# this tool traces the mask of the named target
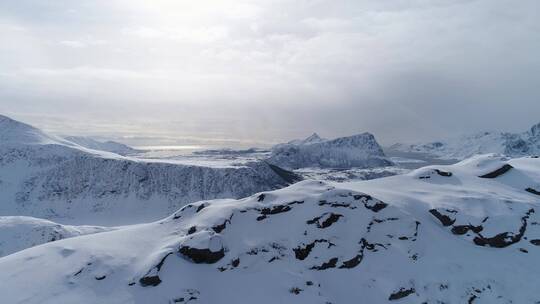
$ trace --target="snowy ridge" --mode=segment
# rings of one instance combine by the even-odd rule
[[[483,132],[471,135],[464,136],[457,139],[427,143],[413,144],[403,144],[399,143],[390,147],[389,149],[404,152],[413,152],[430,154],[445,159],[464,159],[476,154],[495,153],[503,154],[515,157],[540,154],[540,123],[525,132],[519,133],[497,132]]]
[[[368,168],[388,166],[392,165],[391,161],[387,159],[383,151],[372,134],[368,133],[364,133],[347,137],[343,137],[330,140],[321,139],[316,133],[303,140],[297,140],[284,144],[275,145],[270,156],[268,162],[284,168],[295,169],[311,167],[328,168],[349,168],[353,167],[364,168]]]
[[[360,301],[367,303],[535,303],[540,300],[537,286],[540,252],[540,158],[509,159],[495,155],[482,155],[451,166],[432,166],[419,169],[408,174],[368,181],[339,184],[305,181],[280,190],[260,193],[240,200],[203,201],[187,205],[167,218],[150,224],[135,225],[114,231],[72,238],[42,245],[0,258],[0,292],[8,303],[348,303]],[[10,292],[22,286],[33,286],[22,292]]]
[[[113,225],[155,220],[168,214],[188,203],[204,199],[245,197],[257,192],[281,188],[298,180],[297,176],[270,166],[263,162],[248,163],[241,166],[208,167],[192,165],[183,165],[172,161],[135,159],[108,152],[89,149],[50,135],[28,125],[4,117],[1,122],[0,153],[0,215],[22,215],[66,221],[107,224],[114,220]]]
[[[44,132],[32,126],[12,119],[6,116],[0,115],[0,142],[2,146],[28,144],[50,144],[54,143],[70,145],[70,143],[58,137],[44,133]]]
[[[88,137],[74,136],[68,136],[63,138],[67,139],[66,140],[86,148],[90,149],[110,152],[125,156],[131,154],[136,153],[140,151],[124,144],[113,141],[109,141],[101,142]]]

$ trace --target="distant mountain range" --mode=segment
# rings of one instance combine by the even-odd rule
[[[426,143],[408,144],[398,143],[389,147],[390,150],[404,152],[423,153],[446,159],[464,159],[476,154],[493,153],[497,153],[515,157],[540,154],[540,123],[533,126],[527,131],[519,133],[501,132],[483,132],[465,136],[455,139],[444,140]]]
[[[124,144],[113,141],[106,141],[104,142],[93,139],[89,137],[73,136],[66,136],[65,139],[71,142],[86,148],[90,149],[110,152],[125,156],[131,154],[137,153],[142,151],[133,148]]]
[[[76,139],[75,142],[49,134],[29,125],[0,115],[0,202],[0,215],[23,215],[67,221],[77,218],[77,222],[106,223],[113,219],[116,224],[154,220],[167,214],[186,204],[199,200],[221,198],[241,198],[257,192],[281,188],[301,179],[294,174],[264,162],[252,162],[237,166],[221,166],[211,167],[192,165],[186,165],[164,160],[144,160],[122,156],[118,154],[94,149],[104,146],[95,146],[92,142]]]
[[[273,147],[268,162],[287,169],[296,169],[309,167],[328,168],[370,168],[388,166],[394,165],[385,155],[381,147],[372,134],[366,133],[333,139],[324,139],[315,133],[303,140],[294,140],[284,144],[279,144]]]

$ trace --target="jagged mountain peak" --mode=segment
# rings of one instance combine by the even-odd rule
[[[309,143],[320,142],[324,140],[324,139],[319,136],[315,131],[314,133],[305,139],[304,140],[303,142],[305,143]]]
[[[532,136],[536,137],[540,136],[540,122],[536,124],[531,127],[530,131],[529,131]]]

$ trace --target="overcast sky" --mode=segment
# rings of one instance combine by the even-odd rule
[[[384,144],[400,141],[419,141],[483,130],[521,131],[540,121],[540,1],[456,0],[362,0],[216,1],[68,0],[40,1],[0,1],[0,112],[54,132],[132,138],[156,138],[161,142],[192,142],[247,143],[272,142],[306,136],[315,131],[327,138],[370,131]]]

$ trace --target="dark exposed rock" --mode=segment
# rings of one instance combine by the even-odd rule
[[[160,284],[161,280],[158,274],[153,275],[149,275],[155,267],[157,273],[160,271],[167,257],[173,253],[169,252],[162,258],[158,264],[150,270],[149,269],[148,273],[139,280],[140,284],[144,287],[149,286],[156,286]]]
[[[277,205],[270,208],[264,208],[259,212],[263,215],[265,215],[276,214],[286,212],[291,210],[292,208],[288,205]]]
[[[293,209],[289,206],[296,204],[302,204],[305,202],[301,201],[294,201],[289,203],[281,205],[274,205],[274,206],[261,209],[260,212],[261,216],[257,217],[257,221],[260,221],[266,219],[268,215],[272,215],[290,211]]]
[[[503,248],[513,244],[519,242],[525,233],[527,225],[527,219],[529,218],[530,214],[534,213],[534,209],[530,209],[521,219],[522,224],[520,228],[518,233],[506,232],[501,233],[489,238],[485,237],[480,234],[473,240],[476,245],[481,246],[487,246],[497,248]]]
[[[369,195],[365,194],[357,194],[352,197],[356,200],[361,200],[366,208],[374,212],[378,212],[388,206],[389,205],[385,203],[377,199],[376,199]]]
[[[415,231],[413,235],[415,238],[418,237],[418,233],[419,227],[421,223],[422,222],[416,221],[415,222]]]
[[[104,276],[96,276],[95,279],[98,280],[102,280],[106,278],[106,275],[102,275]]]
[[[371,251],[373,252],[377,252],[379,247],[385,249],[387,249],[387,247],[382,244],[378,243],[370,243],[364,238],[363,237],[359,243],[361,246],[359,251],[359,255],[363,258],[365,250]]]
[[[152,286],[156,286],[160,284],[162,282],[158,275],[153,275],[155,276],[148,276],[142,277],[139,281],[139,282],[143,287]]]
[[[514,167],[510,166],[512,165],[506,164],[500,168],[492,172],[479,176],[481,178],[495,178],[504,174]]]
[[[461,235],[465,234],[470,231],[469,230],[474,232],[475,233],[480,233],[483,229],[484,228],[480,225],[481,226],[475,226],[470,224],[468,225],[457,225],[452,227],[451,232],[456,235]]]
[[[167,257],[173,253],[171,252],[170,252],[166,254],[155,267],[156,267],[157,271],[160,271]]]
[[[340,214],[330,213],[326,213],[322,215],[306,222],[308,224],[316,224],[317,227],[322,229],[326,228],[330,226],[334,223],[338,221],[340,217],[344,216]],[[325,220],[321,222],[320,220],[325,217],[326,215],[327,217]]]
[[[193,227],[190,227],[187,233],[189,235],[195,233],[197,230],[196,226],[191,226]]]
[[[355,209],[358,207],[354,206],[353,206],[349,203],[327,202],[326,200],[322,200],[317,204],[320,206],[329,206],[333,208],[342,207],[351,209]]]
[[[353,268],[360,264],[363,258],[363,254],[359,254],[349,260],[342,262],[342,265],[338,268],[343,269],[348,269]]]
[[[375,218],[367,225],[366,230],[368,233],[370,232],[373,225],[376,224],[382,223],[388,221],[394,221],[400,219],[398,218],[393,218],[379,219]]]
[[[231,263],[232,266],[236,268],[237,267],[238,267],[240,263],[240,259],[239,258],[235,258],[237,259],[234,259]]]
[[[414,288],[404,289],[406,288],[399,288],[401,289],[395,292],[390,295],[388,300],[392,301],[394,300],[398,300],[408,296],[416,292]]]
[[[308,257],[311,251],[314,247],[316,243],[328,243],[328,248],[329,248],[334,245],[327,240],[323,239],[318,239],[308,244],[304,247],[299,246],[299,247],[293,249],[296,259],[301,260],[303,260]]]
[[[535,240],[530,240],[530,243],[536,246],[540,246],[540,239],[533,239]]]
[[[229,220],[225,220],[222,224],[213,226],[212,229],[217,233],[221,233],[226,227],[227,223],[231,223],[230,222]]]
[[[74,274],[72,275],[75,276],[76,276],[80,274],[80,272],[81,274],[84,269],[84,267],[82,268]]]
[[[319,266],[314,266],[309,269],[316,270],[325,270],[331,268],[335,268],[338,260],[338,258],[331,258],[329,261],[325,262]]]
[[[304,260],[309,254],[314,247],[315,246],[315,242],[314,242],[312,243],[311,243],[302,248],[303,247],[298,247],[293,249],[296,259],[300,260]]]
[[[196,211],[196,213],[200,212],[202,210],[206,207],[207,207],[207,204],[203,203],[204,204],[199,205]]]
[[[438,175],[446,177],[449,177],[453,175],[451,174],[453,173],[444,171],[437,169],[435,169],[435,171]]]
[[[260,194],[257,199],[258,202],[260,202],[264,201],[265,197],[265,194]]]
[[[533,194],[538,195],[540,195],[540,191],[537,190],[529,187],[530,188],[526,188],[525,191],[526,191]]]
[[[289,292],[297,295],[303,290],[297,287],[294,287],[290,289]]]
[[[179,251],[182,255],[187,257],[195,263],[199,264],[203,263],[207,264],[211,264],[215,263],[225,256],[225,251],[223,247],[218,251],[212,251],[207,248],[202,249],[189,247],[190,246],[181,246]]]
[[[257,216],[257,221],[259,221],[263,220],[267,218],[267,215],[281,213],[289,211],[292,209],[290,206],[286,205],[277,205],[270,208],[263,208],[260,212],[261,214],[258,218]]]
[[[451,218],[447,215],[445,215],[439,212],[438,210],[434,209],[430,209],[429,212],[439,220],[443,225],[444,226],[449,226],[453,224],[457,220]],[[455,213],[455,211],[446,209],[447,212],[451,213]]]

